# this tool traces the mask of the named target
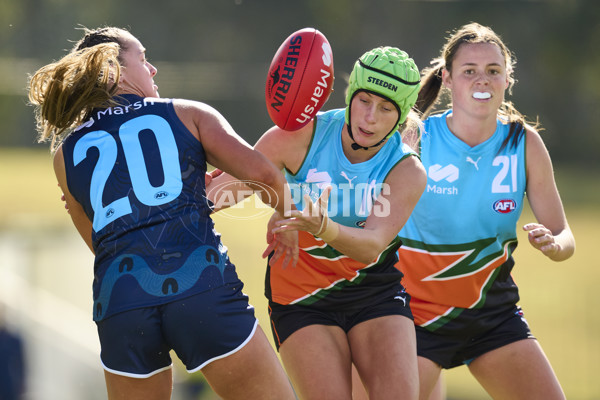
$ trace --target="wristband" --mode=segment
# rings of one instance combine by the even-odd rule
[[[330,220],[328,216],[324,214],[320,231],[315,235],[319,237],[324,241],[329,242],[335,240],[339,234],[339,225],[335,222]]]
[[[323,214],[322,217],[321,223],[318,231],[313,235],[318,236],[322,233],[323,233],[326,227],[327,222],[328,218],[326,214]]]

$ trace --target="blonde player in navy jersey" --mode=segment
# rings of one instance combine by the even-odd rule
[[[266,288],[274,338],[287,372],[300,399],[352,399],[352,367],[354,363],[371,399],[417,399],[418,383],[414,328],[409,306],[410,299],[401,285],[402,274],[395,267],[399,242],[397,235],[423,191],[426,175],[413,150],[403,144],[399,130],[418,121],[418,116],[410,111],[417,98],[420,76],[414,61],[403,51],[392,47],[380,47],[364,53],[355,64],[350,78],[346,101],[347,107],[318,113],[315,119],[299,130],[289,132],[273,126],[254,146],[284,171],[298,209],[287,218],[270,224],[278,240],[298,230],[299,256],[295,267],[285,267],[285,256],[273,255],[267,269]]]
[[[539,134],[504,97],[513,84],[514,57],[497,34],[487,27],[472,22],[455,31],[444,46],[440,57],[432,62],[433,66],[424,72],[417,106],[427,115],[437,100],[442,85],[451,92],[451,109],[426,117],[420,141],[414,143],[428,172],[428,180],[425,192],[399,235],[404,245],[399,250],[399,267],[405,274],[404,285],[412,297],[411,306],[416,326],[421,399],[427,399],[442,370],[466,364],[474,376],[494,399],[564,399],[563,391],[542,349],[531,333],[518,302],[518,290],[511,276],[517,239],[516,227],[526,195],[537,222],[524,225],[530,244],[553,261],[562,261],[574,254],[575,242],[567,221],[554,179],[551,159]]]
[[[109,399],[167,400],[171,398],[172,382],[170,351],[174,351],[191,373],[201,370],[217,394],[226,399],[294,399],[294,393],[276,355],[258,324],[238,277],[210,217],[211,209],[205,199],[205,174],[207,161],[241,179],[260,183],[255,189],[274,191],[267,198],[283,198],[285,181],[273,164],[243,141],[216,110],[203,103],[179,99],[160,99],[153,79],[158,70],[146,60],[144,47],[130,32],[119,28],[108,27],[85,31],[85,35],[65,57],[38,70],[30,81],[29,99],[35,106],[41,141],[51,140],[54,153],[54,167],[74,225],[95,255],[93,288],[94,296],[93,317],[97,325]]]

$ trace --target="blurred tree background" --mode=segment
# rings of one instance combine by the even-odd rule
[[[544,137],[555,164],[595,170],[599,169],[600,83],[600,4],[597,0],[499,1],[297,0],[107,0],[92,3],[73,0],[2,0],[0,6],[0,146],[36,146],[32,113],[25,96],[28,75],[44,64],[61,57],[81,35],[78,25],[94,28],[105,24],[129,28],[145,45],[150,59],[158,68],[157,82],[162,97],[185,97],[207,102],[221,111],[244,138],[252,144],[271,124],[264,105],[264,86],[267,68],[278,45],[294,30],[309,26],[319,29],[327,36],[333,48],[336,74],[335,91],[325,108],[341,107],[348,74],[355,59],[368,49],[380,45],[393,45],[406,50],[422,69],[437,55],[449,31],[471,21],[489,25],[500,34],[517,57],[516,77],[518,81],[510,98],[529,119],[539,118],[545,130]]]

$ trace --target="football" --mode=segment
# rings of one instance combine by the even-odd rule
[[[290,131],[298,130],[310,122],[328,99],[333,89],[334,74],[332,49],[326,37],[319,31],[313,28],[304,28],[293,33],[283,42],[277,51],[270,65],[267,78],[265,90],[266,105],[270,118],[279,128]]]

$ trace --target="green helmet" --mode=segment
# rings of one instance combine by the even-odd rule
[[[415,63],[406,52],[394,47],[379,47],[365,53],[357,60],[349,79],[349,84],[346,95],[346,123],[350,125],[350,104],[355,94],[359,91],[366,91],[381,96],[395,105],[399,114],[398,122],[387,137],[391,136],[406,119],[417,98],[420,87],[420,73]]]

